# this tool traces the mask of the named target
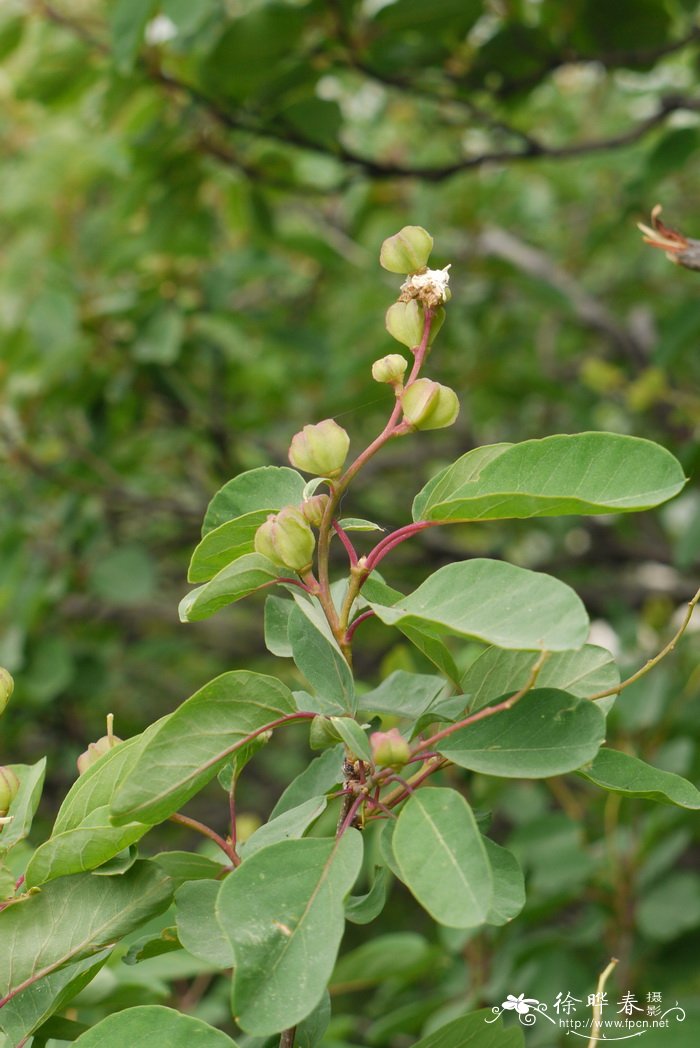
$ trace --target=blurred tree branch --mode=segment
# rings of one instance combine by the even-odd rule
[[[700,98],[680,93],[671,93],[661,96],[655,111],[617,134],[559,144],[547,143],[511,125],[468,100],[460,98],[446,98],[402,78],[389,78],[380,74],[359,58],[355,50],[345,55],[346,65],[401,91],[418,92],[432,103],[454,102],[467,108],[469,114],[481,124],[520,140],[521,148],[493,148],[440,165],[407,165],[363,155],[337,140],[331,145],[314,140],[287,124],[253,119],[239,108],[229,108],[224,102],[212,97],[198,86],[165,70],[155,60],[155,52],[140,59],[139,68],[146,77],[187,99],[225,130],[278,142],[287,146],[328,156],[372,179],[417,179],[432,183],[440,183],[466,171],[492,164],[507,164],[546,158],[560,160],[619,149],[638,142],[677,112],[700,112]],[[651,61],[682,49],[698,40],[700,30],[695,28],[680,40],[664,44],[653,51],[612,53],[586,57],[574,52],[565,51],[543,67],[536,83],[562,64],[594,60],[606,67],[623,62],[634,64]],[[34,7],[38,14],[69,31],[106,56],[110,53],[109,45],[84,26],[44,0],[36,0]],[[200,136],[197,140],[203,149],[221,161],[259,179],[269,180],[266,173],[250,166],[230,147]],[[284,183],[279,188],[293,188]],[[341,44],[348,40],[346,32]]]

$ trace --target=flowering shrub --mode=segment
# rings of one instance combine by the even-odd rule
[[[387,330],[411,355],[389,354],[372,364],[372,377],[394,391],[386,426],[367,447],[350,456],[351,437],[331,418],[303,428],[291,441],[288,466],[260,467],[231,479],[212,499],[188,573],[194,588],[179,607],[183,622],[199,621],[254,593],[266,590],[265,641],[274,657],[293,660],[305,686],[293,692],[277,677],[236,669],[214,679],[139,736],[122,741],[111,729],[79,759],[80,775],[62,803],[51,835],[16,873],[12,850],[28,835],[41,790],[45,763],[0,768],[0,899],[0,1025],[9,1046],[25,1045],[98,973],[120,941],[172,907],[172,924],[130,948],[128,962],[183,949],[231,978],[231,1014],[243,1036],[308,1046],[320,1043],[330,1015],[328,988],[347,921],[368,925],[381,914],[392,879],[401,881],[432,920],[451,930],[503,925],[517,917],[525,902],[523,874],[514,855],[493,840],[468,801],[475,775],[535,780],[575,772],[606,790],[698,808],[699,792],[686,780],[604,746],[606,713],[628,681],[621,681],[611,654],[588,641],[589,618],[576,592],[555,577],[481,557],[442,566],[408,595],[391,586],[390,553],[425,529],[451,524],[574,514],[620,514],[657,507],[684,488],[683,469],[669,452],[645,439],[597,431],[474,448],[433,476],[414,498],[411,521],[387,535],[372,521],[345,516],[352,486],[366,464],[391,441],[425,439],[420,432],[450,426],[460,411],[457,393],[424,373],[449,299],[449,269],[428,269],[432,238],[421,227],[407,227],[382,246],[383,267],[406,278],[386,318]],[[306,721],[315,757],[283,793],[265,823],[241,844],[236,836],[236,784],[272,734]],[[71,1035],[80,1048],[146,1042],[174,1044],[194,1036],[204,1048],[233,1044],[228,1036],[197,1019],[157,1005],[125,1009]],[[353,670],[353,651],[376,621],[397,630],[419,652],[427,672],[396,671],[370,690],[359,689]],[[166,819],[186,824],[216,844],[222,860],[174,851],[139,858],[139,841]],[[216,775],[224,791],[220,831],[179,812]],[[451,1023],[439,1045],[459,1048],[474,1023],[470,1015]],[[487,1028],[490,1048],[520,1043],[496,1021]],[[459,658],[464,640],[484,646],[475,662]],[[330,559],[333,546],[346,563],[337,578]],[[11,694],[11,680],[4,674],[0,710]]]

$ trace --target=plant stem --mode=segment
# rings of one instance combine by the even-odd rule
[[[237,854],[234,846],[223,838],[208,826],[198,821],[180,813],[174,813],[169,816],[169,821],[186,827],[206,837],[214,842],[227,856],[234,866],[238,866],[241,860]]]
[[[296,1031],[296,1025],[282,1032],[279,1044],[279,1048],[293,1048]]]
[[[542,651],[533,666],[529,677],[524,687],[502,702],[492,706],[486,706],[462,720],[437,733],[419,744],[416,748],[416,752],[433,747],[435,743],[463,728],[482,719],[509,709],[523,697],[534,685],[541,669],[548,655],[547,651]]]
[[[660,662],[667,655],[674,650],[679,640],[685,631],[689,624],[696,606],[700,600],[700,588],[689,602],[687,611],[679,628],[672,638],[658,654],[647,661],[643,667],[617,686],[597,693],[589,697],[592,702],[609,696],[615,695],[644,676]]]
[[[409,431],[400,421],[402,409],[399,397],[383,430],[356,458],[337,481],[330,485],[329,499],[319,529],[317,552],[318,576],[320,590],[318,597],[329,624],[348,662],[351,663],[351,650],[345,636],[353,601],[366,576],[364,572],[356,577],[354,587],[351,581],[352,598],[349,593],[342,612],[339,618],[330,594],[329,559],[330,539],[337,508],[347,487],[364,465],[392,438]],[[434,313],[426,308],[424,315],[424,325],[421,341],[414,351],[414,363],[405,388],[412,384],[418,376],[428,350],[428,344]]]
[[[439,521],[420,521],[405,526],[396,530],[381,540],[370,553],[367,558],[368,575],[374,569],[387,553],[400,544],[426,528],[437,526],[445,522]]]
[[[369,609],[357,616],[349,626],[346,633],[346,641],[350,643],[358,626],[364,621],[376,614],[373,610]]]
[[[586,1048],[596,1048],[598,1041],[598,1037],[601,1027],[602,1007],[603,1009],[602,1000],[603,992],[608,979],[618,963],[617,958],[611,958],[609,963],[600,975],[598,981],[596,989],[595,1002],[593,1006],[593,1020],[591,1037]]]
[[[332,523],[332,526],[346,550],[347,551],[351,566],[356,565],[358,560],[357,554],[353,545],[347,534],[338,521],[334,519]]]

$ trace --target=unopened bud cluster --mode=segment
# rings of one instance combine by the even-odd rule
[[[381,265],[390,272],[406,275],[399,300],[388,308],[385,325],[392,336],[416,355],[416,364],[405,386],[408,361],[399,353],[388,354],[372,364],[372,376],[375,381],[391,385],[403,412],[403,431],[442,428],[453,424],[459,412],[458,398],[453,390],[427,378],[412,379],[446,316],[441,304],[449,299],[449,265],[442,270],[429,270],[427,264],[433,244],[431,235],[420,226],[408,226],[383,242],[380,254]],[[311,495],[300,505],[288,505],[269,515],[256,531],[254,549],[276,565],[305,575],[311,570],[316,543],[313,529],[322,527],[329,504],[329,494]],[[328,482],[332,495],[334,482],[342,475],[350,444],[348,433],[333,419],[329,418],[306,426],[292,438],[288,454],[292,467]]]
[[[279,513],[269,515],[267,519],[257,530],[254,541],[255,550],[277,565],[291,569],[302,574],[310,570],[315,546],[315,538],[310,526],[301,510],[294,506],[286,506]]]

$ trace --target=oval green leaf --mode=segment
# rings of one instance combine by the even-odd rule
[[[169,879],[154,863],[139,861],[122,876],[103,878],[82,874],[58,879],[23,901],[0,912],[0,940],[4,946],[0,953],[0,997],[11,997],[58,969],[92,955],[108,944],[115,942],[166,908],[171,898],[172,886]]]
[[[259,589],[273,582],[280,576],[281,572],[270,560],[256,553],[249,553],[225,567],[208,582],[187,594],[179,604],[179,617],[182,622],[193,622],[207,618],[220,609],[245,597]]]
[[[410,595],[390,606],[374,603],[369,604],[383,622],[403,628],[407,625],[429,626],[440,632],[449,632],[478,639],[501,648],[556,651],[580,648],[585,643],[590,623],[582,602],[572,589],[553,577],[494,560],[475,559],[441,567]]]
[[[629,796],[647,798],[658,802],[692,810],[700,810],[700,791],[690,782],[677,774],[654,768],[638,758],[616,750],[604,748],[600,750],[590,766],[580,770],[579,774],[583,777],[607,790]]]
[[[117,788],[111,807],[113,822],[118,825],[133,821],[155,823],[164,820],[211,779],[235,750],[249,741],[250,737],[297,710],[289,688],[275,678],[245,671],[230,671],[214,679],[183,703],[176,711],[161,722]]]
[[[214,496],[209,504],[204,519],[202,530],[203,536],[225,523],[255,511],[276,512],[285,505],[301,503],[305,483],[300,474],[288,467],[264,466],[242,473],[225,484]]]
[[[491,775],[509,778],[544,778],[575,770],[593,759],[604,741],[605,718],[595,704],[554,689],[538,689],[529,692],[512,707],[482,719],[456,731],[438,744],[439,752],[461,767]]]
[[[322,998],[333,969],[344,928],[343,901],[358,876],[362,860],[362,836],[351,828],[339,839],[308,839],[283,841],[260,850],[236,869],[223,883],[217,903],[218,920],[232,943],[236,964],[232,992],[232,1008],[238,1022],[247,1033],[270,1035],[292,1026],[310,1014]]]
[[[157,1005],[146,1005],[127,1008],[105,1018],[75,1041],[76,1048],[124,1048],[128,1045],[166,1045],[170,1048],[225,1048],[236,1048],[235,1042],[223,1032],[194,1017],[183,1014],[173,1009]]]
[[[452,788],[425,788],[412,794],[399,815],[392,839],[392,850],[402,879],[418,901],[436,921],[447,926],[462,928],[478,926],[486,921],[493,897],[493,878],[483,839],[467,801]]]
[[[619,672],[612,655],[604,648],[588,644],[577,651],[554,652],[549,655],[537,675],[537,686],[559,689],[580,698],[587,698],[601,691],[613,688],[620,683]],[[468,709],[473,712],[507,694],[516,692],[526,686],[537,657],[531,653],[519,651],[508,651],[491,646],[468,669],[461,679],[462,690],[469,699]]]
[[[577,514],[605,514],[637,511],[657,506],[677,494],[687,482],[680,464],[667,450],[646,439],[603,432],[588,432],[574,435],[557,435],[512,445],[502,444],[469,452],[430,480],[414,500],[413,519],[451,522]]]

